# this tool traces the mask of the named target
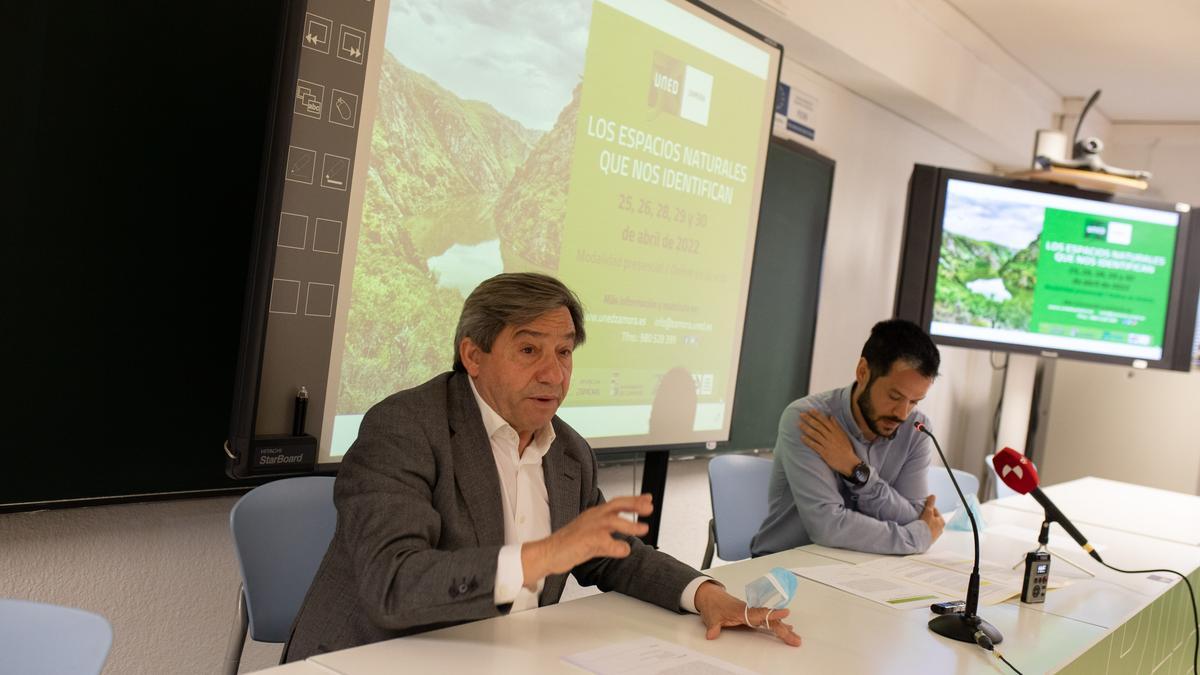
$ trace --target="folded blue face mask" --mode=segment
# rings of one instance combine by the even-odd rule
[[[980,510],[980,504],[975,494],[971,493],[966,494],[966,504],[967,508],[958,507],[954,516],[946,525],[946,529],[958,531],[972,531],[970,520],[967,515],[968,508],[974,516],[978,529],[982,532],[985,527],[985,523]]]
[[[750,582],[745,589],[747,607],[765,607],[773,609],[782,609],[789,604],[797,591],[798,579],[792,572],[780,567],[774,567],[769,573]]]

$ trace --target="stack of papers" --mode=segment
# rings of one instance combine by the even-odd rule
[[[929,604],[964,598],[974,560],[943,553],[928,553],[904,557],[881,557],[858,564],[845,563],[825,566],[797,568],[790,570],[799,576],[839,589],[883,605],[899,609],[928,608]],[[1021,573],[998,564],[980,561],[980,605],[998,604],[1020,593],[1022,585]],[[1050,588],[1062,587],[1066,580],[1051,581]]]

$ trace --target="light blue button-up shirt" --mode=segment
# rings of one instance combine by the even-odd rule
[[[793,402],[782,412],[774,455],[774,464],[768,492],[769,513],[751,543],[753,556],[764,555],[812,543],[867,552],[889,554],[923,553],[933,543],[930,528],[919,519],[928,491],[928,470],[933,450],[929,439],[912,427],[914,421],[928,422],[924,415],[914,411],[891,440],[880,437],[869,443],[855,422],[851,408],[852,386],[815,394]],[[852,486],[830,467],[803,440],[797,424],[802,412],[815,409],[832,417],[848,435],[856,455],[871,467],[870,479],[861,487]]]

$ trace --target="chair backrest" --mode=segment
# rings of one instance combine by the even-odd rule
[[[278,643],[286,642],[291,626],[332,538],[336,524],[336,512],[333,502],[334,477],[309,476],[278,480],[255,488],[241,498],[231,511],[231,527],[242,578],[251,638],[258,641]]]
[[[722,560],[735,561],[750,557],[750,542],[768,514],[768,499],[767,494],[773,463],[770,459],[741,455],[720,455],[710,461],[708,468],[717,553]]]
[[[112,630],[108,621],[100,615],[79,609],[23,600],[0,599],[0,672],[27,675],[97,675],[103,668],[112,643]]]
[[[960,500],[952,482],[944,467],[935,465],[928,468],[928,485],[930,493],[936,496],[935,505],[941,513],[946,513],[955,510],[960,507]],[[955,476],[964,495],[973,494],[978,498],[979,480],[975,475],[958,469],[952,469]]]
[[[999,476],[996,472],[993,464],[994,454],[990,454],[985,457],[986,472],[989,476],[991,484],[995,485],[995,498],[998,499],[1018,494],[1018,493],[1007,485]]]

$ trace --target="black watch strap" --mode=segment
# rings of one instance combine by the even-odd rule
[[[870,466],[865,462],[860,462],[852,471],[846,480],[856,487],[860,487],[866,484],[870,476]]]

